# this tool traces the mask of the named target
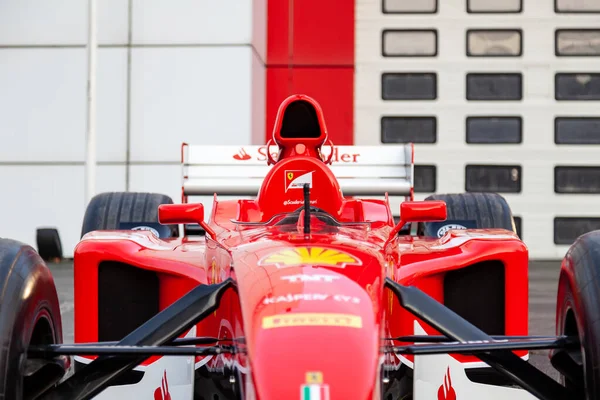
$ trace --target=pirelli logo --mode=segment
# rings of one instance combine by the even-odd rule
[[[286,314],[264,317],[262,323],[262,328],[267,329],[302,326],[334,326],[352,328],[362,328],[362,320],[360,316],[345,314],[323,313],[295,313],[291,314]]]

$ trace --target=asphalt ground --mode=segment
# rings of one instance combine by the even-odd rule
[[[531,261],[529,275],[529,335],[554,335],[557,282],[560,268],[560,261]],[[73,270],[71,261],[58,264],[49,264],[57,286],[63,320],[64,338],[64,343],[74,343],[74,329],[73,322],[74,312],[73,279]],[[531,362],[537,367],[556,379],[558,376],[548,361],[547,351],[532,351],[531,356]]]

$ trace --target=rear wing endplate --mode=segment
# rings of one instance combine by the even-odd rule
[[[189,145],[184,143],[182,147],[182,164],[183,170],[182,201],[187,202],[187,196],[211,196],[215,194],[222,196],[256,196],[268,171],[272,167],[267,165],[267,146],[215,146]],[[414,150],[412,144],[378,146],[334,146],[333,164],[329,166],[336,177],[345,196],[384,196],[386,192],[391,196],[404,196],[412,200],[414,183]],[[323,146],[322,152],[327,160],[332,151],[330,147]],[[277,158],[277,146],[270,147],[273,158]]]

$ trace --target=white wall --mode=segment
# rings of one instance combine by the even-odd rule
[[[261,129],[261,122],[252,119],[253,81],[263,79],[251,47],[253,27],[252,0],[233,0],[226,2],[203,0],[102,0],[98,3],[98,38],[97,115],[98,155],[97,191],[158,191],[172,196],[176,202],[180,201],[180,146],[183,141],[199,144],[251,144],[253,127]],[[14,238],[35,246],[35,228],[42,226],[57,226],[62,239],[65,256],[71,256],[79,238],[84,209],[84,164],[85,158],[87,59],[85,46],[87,41],[87,0],[5,0],[0,3],[0,179],[3,194],[0,198],[0,236]]]

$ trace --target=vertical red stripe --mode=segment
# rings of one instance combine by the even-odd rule
[[[329,138],[337,145],[347,145],[353,143],[353,88],[354,73],[353,68],[317,68],[305,67],[293,69],[291,88],[288,88],[288,67],[268,67],[267,72],[267,89],[266,96],[267,100],[266,121],[267,139],[271,138],[273,126],[280,103],[292,93],[299,93],[308,95],[316,99],[320,104],[324,112]]]
[[[354,0],[342,0],[331,2],[319,0],[268,0],[267,39],[266,117],[266,140],[271,138],[276,112],[281,102],[291,94],[300,93],[312,96],[320,103],[324,111],[330,137],[337,145],[353,144],[354,108],[353,94],[354,90]]]

